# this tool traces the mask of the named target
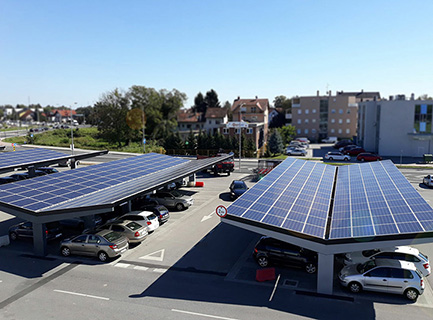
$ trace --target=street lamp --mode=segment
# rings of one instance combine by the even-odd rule
[[[242,121],[241,116],[241,110],[245,103],[241,103],[239,106],[239,171],[241,168],[241,128],[242,130],[241,121]]]
[[[73,129],[72,112],[72,106],[71,104],[70,112],[70,116],[71,120],[70,118],[71,134],[71,145],[72,155],[74,155],[74,148],[73,133]],[[75,107],[77,104],[77,102],[74,102]]]

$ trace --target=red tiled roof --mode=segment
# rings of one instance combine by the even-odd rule
[[[238,105],[244,104],[244,107],[255,107],[253,106],[259,107],[260,110],[265,111],[267,107],[268,109],[269,107],[269,100],[267,99],[236,99],[233,104],[231,110],[234,111],[240,106]]]
[[[184,111],[182,110],[178,112],[177,117],[177,121],[180,122],[198,122],[199,120],[200,115],[199,113],[195,113],[188,111]]]
[[[208,118],[224,118],[227,114],[227,112],[225,108],[219,108],[213,107],[215,108],[207,108],[205,117]]]
[[[65,110],[54,110],[53,113],[54,114],[57,112],[58,113],[63,117],[69,117],[71,114],[71,110],[67,110],[67,109]],[[76,115],[77,114],[75,110],[72,110],[72,115]]]

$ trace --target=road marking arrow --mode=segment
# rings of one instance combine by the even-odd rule
[[[163,261],[164,257],[164,253],[165,249],[161,249],[161,250],[156,251],[147,255],[141,257],[138,259],[143,259],[157,261]]]
[[[203,217],[201,220],[201,222],[205,221],[211,218],[212,218],[213,213],[212,213],[208,215]]]

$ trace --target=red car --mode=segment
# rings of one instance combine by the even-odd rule
[[[363,161],[361,162],[368,161],[378,161],[382,160],[382,157],[376,154],[372,153],[360,153],[359,155],[358,153],[357,160],[359,161]]]
[[[356,156],[361,153],[363,153],[366,151],[361,147],[356,147],[349,150],[347,150],[343,153],[351,156]]]

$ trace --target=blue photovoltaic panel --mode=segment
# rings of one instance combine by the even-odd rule
[[[62,209],[83,207],[111,203],[128,196],[136,192],[140,192],[145,186],[156,185],[165,179],[191,168],[194,164],[192,161],[154,153],[143,155],[62,172],[21,181],[0,186],[0,201],[21,208],[39,212]]]
[[[433,210],[390,160],[365,164],[339,167],[333,210],[330,234],[329,239],[376,236],[433,231]]]
[[[20,151],[10,152],[6,152],[0,153],[0,169],[6,167],[25,165],[31,164],[36,162],[67,157],[68,155],[64,153],[54,151],[46,149],[33,149],[31,150]]]
[[[335,173],[335,167],[319,163],[288,158],[275,168],[263,179],[251,188],[228,208],[228,214],[288,230],[306,234],[317,237],[324,238]]]

